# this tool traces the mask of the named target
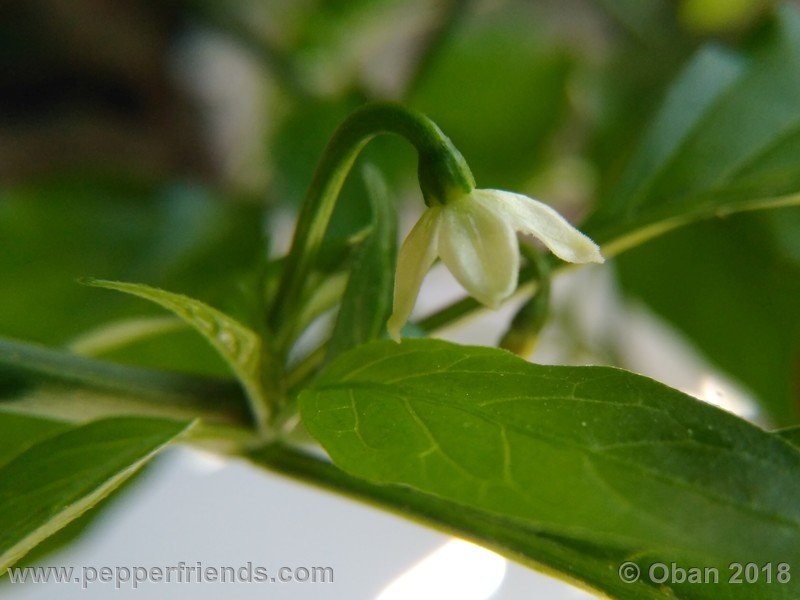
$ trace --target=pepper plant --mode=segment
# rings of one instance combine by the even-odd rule
[[[653,294],[648,278],[669,274],[668,288],[689,285],[668,261],[673,251],[700,265],[726,254],[714,245],[716,224],[732,222],[744,232],[747,221],[769,215],[783,223],[787,247],[799,239],[795,207],[800,199],[800,10],[788,5],[777,9],[772,28],[746,51],[705,44],[681,67],[616,179],[578,229],[542,200],[507,191],[477,188],[468,159],[430,118],[401,104],[374,102],[356,108],[333,132],[309,183],[287,255],[257,262],[236,295],[210,303],[150,283],[160,281],[146,268],[132,281],[83,278],[93,294],[126,294],[162,307],[163,316],[111,319],[62,349],[9,338],[0,341],[0,568],[2,572],[108,496],[166,447],[180,442],[247,459],[254,467],[308,482],[474,541],[512,559],[614,598],[794,598],[800,594],[800,457],[796,386],[787,398],[764,382],[757,365],[743,364],[743,376],[757,392],[765,417],[759,426],[642,375],[613,366],[538,365],[526,360],[551,310],[550,281],[589,262],[597,269],[617,269],[615,258],[644,245],[643,252],[665,253],[662,271],[635,256],[618,266],[624,284]],[[344,239],[331,235],[330,221],[358,155],[372,139],[386,133],[405,139],[415,151],[422,215],[398,247],[397,205],[377,166],[363,169],[371,216],[369,225]],[[645,569],[655,562],[712,568],[726,574],[730,564],[789,565],[790,578],[698,586],[690,582],[626,581],[618,569],[630,561]],[[225,373],[208,374],[202,351],[180,354],[180,370],[129,364],[124,353],[144,341],[172,356],[166,333],[191,328],[228,365]],[[208,212],[214,256],[200,256],[200,271],[207,276],[242,269],[266,253],[225,255],[225,245],[259,219],[217,207]],[[464,346],[438,339],[439,332],[478,312],[497,308],[512,298],[522,304],[496,347]],[[409,320],[424,276],[439,257],[469,295],[419,320]],[[168,220],[176,243],[144,257],[162,266],[182,251],[181,228],[198,215],[193,209]],[[784,353],[798,365],[797,295],[788,306],[766,306],[795,338]],[[758,364],[760,312],[749,322],[723,324],[747,333],[745,354]],[[0,217],[22,219],[37,208],[10,201]],[[334,315],[326,333],[308,337],[309,327],[325,314]],[[786,267],[784,285],[797,287],[797,263]],[[3,252],[28,252],[8,235]],[[754,281],[735,281],[744,288],[765,281],[756,263]],[[725,350],[719,362],[730,365],[738,354]],[[105,232],[125,243],[126,229]],[[745,239],[731,241],[740,253]]]

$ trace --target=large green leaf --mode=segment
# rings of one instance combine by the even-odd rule
[[[0,412],[0,467],[25,450],[47,438],[63,432],[74,427],[68,423],[34,416]],[[88,512],[71,522],[39,544],[25,556],[22,564],[31,564],[49,553],[57,550],[72,542],[86,531],[115,499],[124,493],[126,487],[135,484],[137,478],[146,468],[137,473],[97,504]],[[5,581],[3,577],[5,573],[0,572],[0,586]]]
[[[497,349],[462,347],[435,340],[410,340],[402,343],[376,342],[351,351],[333,363],[313,387],[300,395],[302,422],[342,470],[376,483],[402,484],[490,516],[501,517],[550,537],[569,539],[575,552],[588,545],[595,560],[606,552],[606,569],[617,569],[619,556],[639,561],[643,567],[656,560],[692,565],[727,567],[728,562],[798,562],[800,550],[800,454],[786,442],[738,418],[649,379],[620,370],[603,367],[557,367],[533,365]],[[752,597],[754,589],[723,585],[711,587],[670,586],[677,597]],[[800,588],[795,584],[780,586],[757,585],[759,597],[794,598]],[[588,570],[574,574],[589,584],[609,589]],[[535,554],[529,557],[557,569],[565,568]]]
[[[796,447],[800,448],[800,426],[794,426],[775,431],[775,433]]]
[[[800,71],[800,9],[786,5],[779,12],[774,33],[752,56],[744,57],[712,46],[701,51],[670,90],[664,104],[615,189],[603,200],[585,226],[588,233],[601,242],[607,255],[613,255],[668,230],[699,219],[745,210],[800,204]]]
[[[332,358],[346,350],[380,337],[391,311],[392,293],[397,241],[397,210],[389,197],[385,182],[377,169],[370,167],[365,169],[364,176],[372,210],[372,227],[354,255],[351,271],[328,347],[328,357]]]
[[[0,573],[39,543],[82,514],[120,485],[165,446],[188,428],[186,424],[173,421],[136,418],[118,418],[93,422],[48,438],[24,451],[0,468]]]
[[[447,533],[481,543],[519,562],[555,573],[583,587],[588,580],[594,588],[611,593],[616,597],[638,600],[664,598],[660,591],[644,582],[621,584],[616,571],[608,566],[622,563],[627,557],[624,551],[594,546],[580,540],[543,531],[516,520],[474,509],[468,506],[414,490],[406,486],[372,482],[348,474],[319,457],[276,444],[254,450],[248,457],[254,463],[271,471],[301,479],[315,486],[321,486],[437,528]]]
[[[23,415],[0,413],[0,456],[0,465],[4,464],[28,447],[45,438],[70,428],[68,424],[59,421]]]
[[[618,272],[624,289],[631,296],[643,300],[657,313],[682,331],[710,361],[752,393],[766,413],[767,419],[778,425],[795,424],[800,414],[800,373],[797,367],[800,356],[800,260],[793,260],[782,246],[775,244],[774,236],[767,224],[764,215],[738,215],[723,221],[703,222],[668,234],[619,257]],[[772,215],[786,224],[794,213],[800,216],[800,208],[776,210]],[[795,226],[794,240],[800,239],[800,227]]]

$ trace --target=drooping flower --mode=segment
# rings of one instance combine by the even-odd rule
[[[438,256],[468,293],[484,305],[495,308],[513,293],[517,285],[520,255],[516,232],[531,234],[540,240],[560,259],[574,263],[604,262],[599,247],[589,238],[576,229],[548,205],[523,195],[499,190],[475,189],[443,203],[428,207],[406,238],[399,252],[395,280],[393,312],[387,324],[390,335],[399,342],[399,335],[413,308],[424,277]]]

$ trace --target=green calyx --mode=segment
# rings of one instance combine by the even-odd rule
[[[420,152],[418,166],[418,179],[426,206],[443,205],[471,191],[475,186],[474,178],[462,156],[447,138],[442,135],[443,139],[446,144],[446,149],[440,148],[433,152]]]

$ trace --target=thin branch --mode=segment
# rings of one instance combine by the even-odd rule
[[[182,374],[119,364],[76,355],[34,344],[0,338],[0,368],[4,373],[26,380],[40,381],[47,380],[79,385],[88,388],[113,392],[163,404],[170,404],[184,408],[193,408],[201,413],[218,415],[220,420],[246,426],[250,424],[245,399],[241,389],[236,382],[196,375]]]

